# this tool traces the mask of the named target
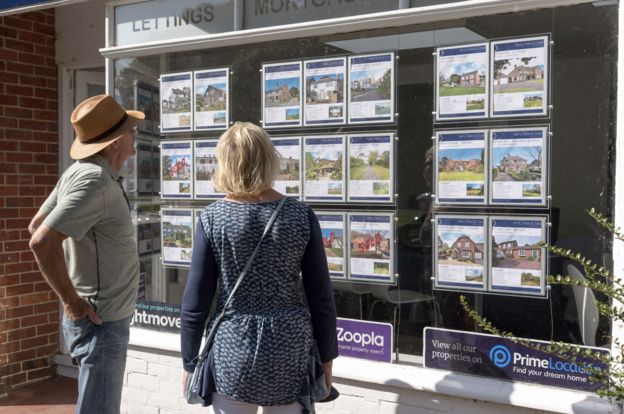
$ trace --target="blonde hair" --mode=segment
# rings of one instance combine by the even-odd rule
[[[245,122],[237,122],[220,136],[216,149],[217,167],[214,180],[216,189],[229,195],[243,198],[256,195],[272,187],[273,179],[278,169],[279,156],[268,135],[265,130],[251,123]]]

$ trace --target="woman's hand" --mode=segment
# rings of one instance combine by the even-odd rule
[[[186,385],[188,380],[189,372],[183,369],[182,382],[182,394],[184,398],[186,394]]]
[[[325,379],[325,383],[327,391],[327,393],[325,397],[329,396],[330,391],[332,386],[332,367],[333,361],[323,362],[323,371]]]

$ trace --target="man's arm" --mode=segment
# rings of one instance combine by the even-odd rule
[[[43,211],[44,210],[39,210],[28,225],[28,230],[31,236],[33,236],[35,232],[40,225],[44,221],[48,214]]]
[[[68,237],[45,224],[41,224],[46,215],[38,213],[29,224],[29,231],[33,232],[28,246],[33,252],[43,276],[64,304],[65,316],[69,319],[81,319],[88,316],[94,324],[102,324],[101,320],[90,305],[78,295],[69,277],[62,246],[62,241]]]

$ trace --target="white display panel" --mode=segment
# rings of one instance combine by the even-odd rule
[[[434,220],[434,231],[433,235],[434,255],[433,269],[434,273],[434,287],[441,288],[463,290],[475,290],[486,291],[488,283],[487,267],[488,247],[486,237],[487,218],[480,216],[469,216],[435,215]]]
[[[154,99],[156,96],[154,92],[155,87],[145,82],[139,80],[135,80],[134,85],[134,106],[135,110],[143,112],[146,117],[137,124],[137,130],[148,134],[159,133],[155,130],[154,117],[155,104]]]
[[[163,265],[179,266],[186,267],[190,266],[193,246],[194,224],[193,209],[161,209],[161,215],[162,259]]]
[[[310,60],[304,62],[304,78],[305,82],[304,95],[304,125],[309,126],[342,124],[346,123],[346,57]]]
[[[488,184],[487,166],[487,130],[456,130],[452,131],[436,131],[436,144],[434,177],[436,195],[435,200],[436,204],[486,205],[487,199]]]
[[[277,191],[290,197],[297,199],[301,199],[302,195],[302,164],[301,160],[302,152],[302,137],[280,137],[271,139],[272,142],[279,154],[279,169],[273,183],[273,188]]]
[[[160,82],[160,95],[161,133],[191,131],[193,127],[192,85],[193,83],[192,72],[183,72],[185,73],[167,74],[161,75]]]
[[[349,56],[349,70],[348,111],[348,123],[353,124],[382,123],[394,123],[395,107],[395,74],[394,53],[388,53],[365,55]]]
[[[539,246],[540,241],[546,243],[546,217],[490,217],[490,228],[492,252],[489,289],[493,292],[510,293],[542,296],[546,296],[546,248]]]
[[[436,121],[484,118],[489,115],[489,43],[484,43],[473,44],[439,48],[436,51]]]
[[[547,205],[547,179],[549,170],[547,149],[548,127],[525,128],[494,129],[490,131],[490,146],[491,150],[490,174],[491,178],[490,203],[498,205],[510,205],[543,206]]]
[[[349,237],[349,279],[390,284],[395,282],[394,263],[395,254],[394,235],[394,213],[389,213],[348,213]]]
[[[153,185],[154,181],[153,152],[155,148],[151,141],[145,141],[137,139],[135,143],[137,166],[136,164],[137,172],[137,194],[142,195],[151,195],[158,192],[154,190]]]
[[[345,136],[317,136],[311,137],[304,137],[304,170],[305,174],[304,191],[304,200],[310,201],[343,202],[346,196],[345,179]]]
[[[194,130],[211,130],[226,129],[229,124],[229,101],[230,97],[229,78],[229,68],[216,69],[197,71],[194,72],[194,93],[193,98],[195,111],[194,112]]]
[[[284,63],[263,64],[262,69],[262,110],[263,126],[266,128],[274,128],[300,126],[302,125],[302,62],[282,62]]]
[[[192,199],[193,193],[193,181],[192,177],[193,167],[193,152],[192,141],[170,141],[161,143],[161,149],[160,153],[161,159],[160,165],[161,171],[161,198],[166,199]]]
[[[347,275],[347,249],[345,245],[346,225],[345,213],[329,212],[315,212],[321,228],[324,248],[328,264],[330,278],[342,280],[346,279]]]
[[[194,197],[197,199],[218,199],[223,198],[226,194],[215,191],[214,178],[216,172],[217,166],[216,149],[218,140],[200,140],[194,142]]]
[[[353,202],[373,203],[378,202],[392,202],[394,198],[394,133],[371,133],[365,134],[349,135],[347,140],[348,158],[348,201]]]
[[[502,40],[491,42],[491,66],[492,80],[491,117],[509,117],[542,116],[547,115],[549,99],[549,36],[539,36],[526,38]]]

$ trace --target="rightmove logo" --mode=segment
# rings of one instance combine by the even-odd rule
[[[502,345],[497,345],[492,347],[490,351],[489,356],[490,360],[494,363],[494,365],[500,368],[504,368],[510,364],[511,360],[511,355],[510,351],[506,346]]]

